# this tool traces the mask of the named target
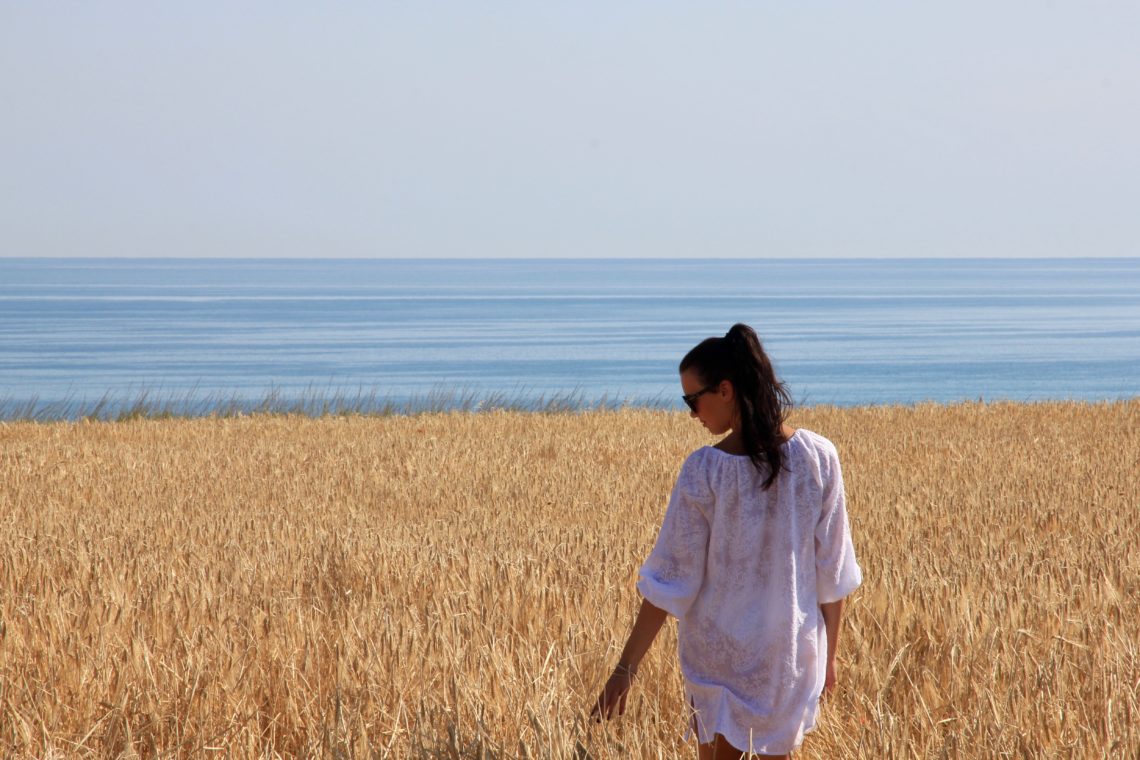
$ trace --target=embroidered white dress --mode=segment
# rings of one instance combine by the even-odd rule
[[[799,746],[805,733],[815,727],[826,668],[826,631],[819,605],[845,598],[863,581],[854,553],[837,450],[826,438],[801,428],[783,445],[785,469],[767,491],[761,489],[766,473],[757,470],[748,457],[729,454],[707,445],[686,458],[671,495],[656,543],[639,572],[638,590],[649,602],[678,618],[680,664],[700,743],[709,743],[717,732],[737,749],[766,754],[784,754]],[[692,735],[691,724],[683,739]]]

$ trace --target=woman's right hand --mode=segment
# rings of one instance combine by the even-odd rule
[[[826,666],[825,677],[825,681],[823,689],[823,697],[829,696],[835,687],[837,679],[834,661],[828,661]]]
[[[603,716],[608,720],[616,715],[624,715],[626,700],[636,672],[618,667],[610,677],[592,710],[590,717],[600,723]]]

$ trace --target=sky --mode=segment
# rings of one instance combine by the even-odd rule
[[[1140,257],[1140,2],[860,2],[856,3],[496,2],[23,2],[0,0],[0,256],[447,258],[464,257]]]

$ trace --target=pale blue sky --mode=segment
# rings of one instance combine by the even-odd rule
[[[1140,250],[1140,4],[1099,2],[781,3],[565,2],[561,3],[21,2],[0,3],[0,256],[451,257],[674,257],[1139,256]]]

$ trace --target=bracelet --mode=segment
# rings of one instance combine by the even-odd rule
[[[615,668],[615,673],[623,673],[629,675],[631,678],[637,676],[637,668],[632,668],[625,664],[619,662]]]

